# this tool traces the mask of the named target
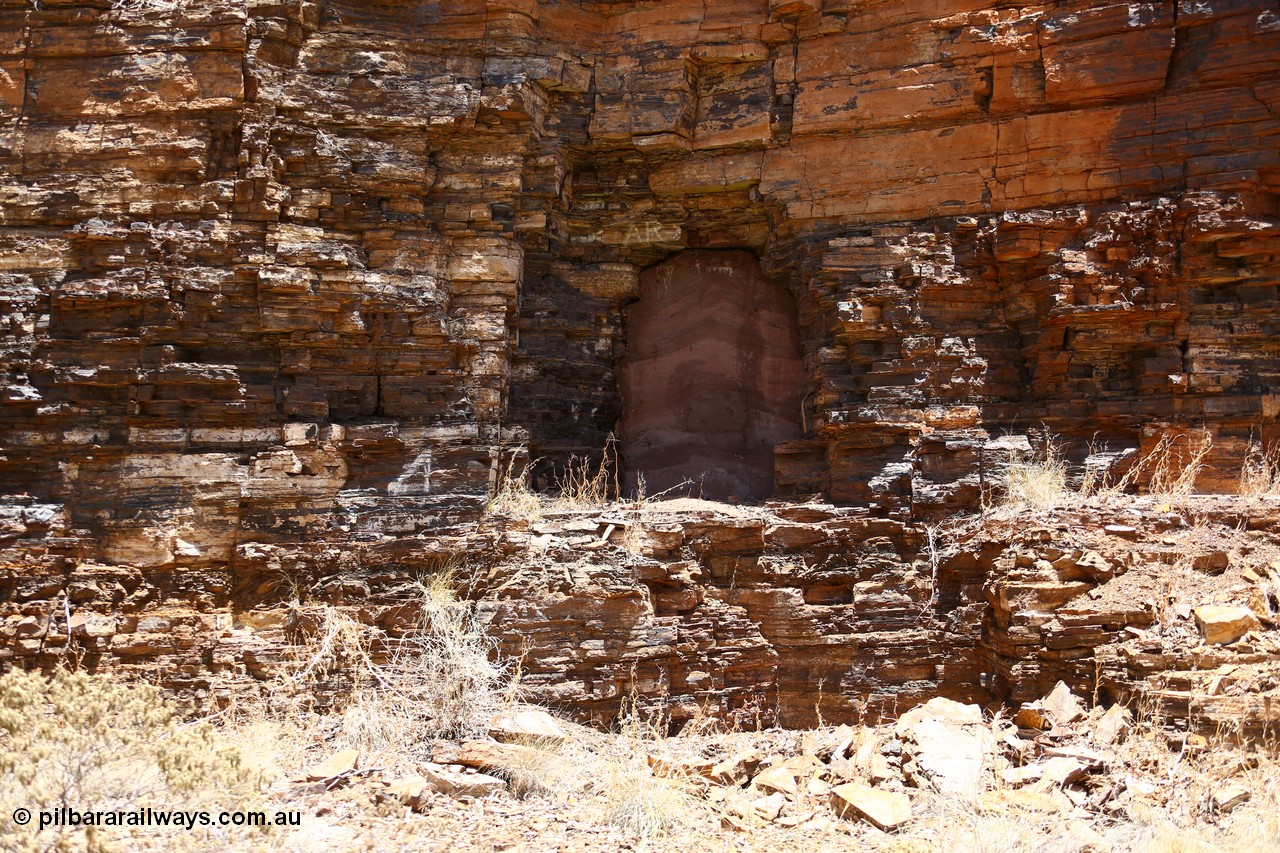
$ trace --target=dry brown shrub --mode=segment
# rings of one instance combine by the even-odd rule
[[[332,739],[337,746],[359,748],[368,758],[383,757],[395,761],[426,760],[431,738],[484,735],[493,716],[512,700],[517,689],[510,666],[497,658],[496,641],[489,637],[478,620],[473,602],[458,600],[453,591],[453,571],[446,569],[417,583],[414,604],[419,614],[416,626],[396,638],[377,628],[357,622],[350,614],[331,606],[298,607],[294,621],[309,625],[282,678],[274,685],[277,707],[283,704],[294,719],[316,723],[318,709],[338,716],[339,723]],[[317,709],[315,696],[331,695],[329,708]]]

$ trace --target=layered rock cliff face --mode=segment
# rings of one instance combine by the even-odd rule
[[[618,370],[644,270],[685,250],[749,252],[794,303],[802,355],[797,437],[775,447],[774,495],[822,495],[871,527],[855,536],[794,540],[775,547],[811,567],[825,558],[815,542],[837,542],[843,572],[785,592],[767,575],[726,596],[663,602],[693,584],[628,585],[639,647],[666,645],[655,633],[668,606],[707,643],[758,635],[759,656],[683,669],[748,683],[783,643],[786,595],[831,597],[847,626],[813,616],[813,633],[868,638],[874,652],[802,642],[813,668],[780,678],[802,693],[820,668],[843,671],[879,654],[922,694],[976,681],[977,657],[959,655],[956,679],[941,672],[955,640],[922,647],[910,632],[938,603],[913,583],[927,521],[971,506],[1028,429],[1060,435],[1073,459],[1105,464],[1194,428],[1215,439],[1202,486],[1230,488],[1249,443],[1275,441],[1280,400],[1280,217],[1280,16],[1270,0],[1047,3],[1016,7],[988,0],[639,2],[307,0],[0,0],[0,306],[5,398],[0,409],[0,526],[9,656],[48,663],[73,619],[105,663],[146,666],[174,650],[131,640],[152,620],[185,649],[165,672],[169,684],[200,687],[216,669],[250,678],[259,653],[233,644],[225,659],[206,638],[271,622],[287,574],[326,600],[353,606],[456,553],[510,555],[510,533],[482,511],[505,459],[523,447],[544,484],[573,456],[598,456],[617,424],[671,399],[624,400]],[[546,660],[548,691],[557,666],[607,674],[566,694],[566,704],[596,710],[615,700],[627,677],[619,653],[601,651],[595,663]],[[864,581],[903,599],[889,623],[866,619],[855,607]],[[553,650],[592,619],[578,615],[528,631],[529,641]],[[983,615],[977,593],[968,617],[918,628],[973,638]],[[757,560],[768,548],[755,543],[704,557]],[[514,631],[528,615],[502,604],[495,632]],[[981,589],[985,569],[975,564],[964,586]],[[982,690],[1010,691],[992,669]]]

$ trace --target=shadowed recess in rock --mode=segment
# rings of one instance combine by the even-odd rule
[[[642,274],[639,299],[627,311],[626,353],[620,371],[624,408],[621,431],[628,489],[635,489],[641,476],[649,495],[672,489],[713,498],[762,499],[774,492],[774,446],[801,436],[800,391],[803,374],[795,306],[787,290],[764,276],[754,255],[744,251],[688,251]]]

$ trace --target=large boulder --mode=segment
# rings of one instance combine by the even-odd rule
[[[943,793],[965,796],[975,796],[983,790],[993,769],[996,746],[995,737],[983,721],[981,709],[975,705],[965,705],[943,698],[935,698],[905,714],[894,728],[903,745],[903,771],[909,781],[918,787],[931,787]]]

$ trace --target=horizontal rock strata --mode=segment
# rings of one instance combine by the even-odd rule
[[[1021,624],[1015,611],[1065,606],[1057,567],[1015,582],[1018,556],[1004,546],[929,573],[920,569],[926,522],[976,505],[1032,428],[1062,437],[1069,460],[1108,466],[1196,431],[1214,441],[1199,486],[1231,490],[1250,447],[1277,440],[1280,376],[1277,179],[1280,174],[1280,18],[1265,0],[1133,3],[1064,0],[1013,7],[993,2],[611,2],[511,0],[0,1],[0,592],[11,660],[49,663],[76,642],[105,665],[164,668],[171,687],[217,693],[220,673],[255,674],[271,659],[289,577],[381,624],[405,580],[459,553],[503,567],[523,546],[482,510],[502,470],[530,459],[534,486],[550,485],[574,455],[597,457],[627,407],[616,371],[642,270],[686,249],[749,251],[796,302],[803,359],[801,436],[774,449],[777,496],[821,496],[841,509],[775,511],[777,522],[672,521],[671,550],[645,578],[588,573],[557,592],[503,569],[472,592],[489,597],[506,644],[560,649],[564,631],[586,632],[577,651],[548,653],[534,681],[589,716],[615,706],[633,662],[645,693],[715,700],[796,721],[857,694],[877,708],[934,694],[1035,696],[1061,666],[1033,667],[1126,627],[1116,620]],[[679,581],[684,551],[708,543],[693,565],[705,580]],[[1145,651],[1114,671],[1141,673]],[[497,587],[529,590],[506,604]]]
[[[1179,511],[1128,502],[1049,512],[1031,526],[1008,513],[925,530],[821,503],[737,509],[699,501],[552,514],[457,538],[457,554],[436,556],[433,572],[450,572],[509,661],[517,661],[528,697],[580,719],[608,723],[626,703],[661,706],[675,723],[711,715],[749,726],[887,719],[934,696],[984,703],[1031,702],[1062,680],[1081,695],[1160,708],[1165,716],[1202,729],[1232,727],[1246,737],[1263,737],[1278,724],[1274,692],[1280,651],[1280,544],[1270,531],[1280,506],[1204,498]],[[89,667],[153,674],[196,708],[260,698],[332,611],[366,624],[376,655],[390,656],[421,620],[423,574],[385,568],[388,551],[376,547],[266,550],[230,571],[161,572],[88,565],[69,571],[31,567],[3,579],[13,592],[0,633],[0,655],[12,665],[49,667],[71,656]],[[1229,640],[1205,632],[1194,611],[1207,608],[1244,610],[1253,629]],[[322,704],[345,689],[340,671],[316,691]]]

